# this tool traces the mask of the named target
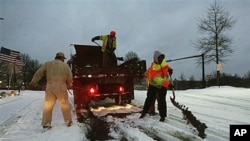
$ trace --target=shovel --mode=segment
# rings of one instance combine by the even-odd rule
[[[175,101],[175,91],[174,87],[172,87],[172,91],[173,97],[170,96],[170,99],[173,104],[174,106],[175,104],[173,103],[177,103]],[[170,79],[170,83],[173,85],[172,75],[169,75]]]

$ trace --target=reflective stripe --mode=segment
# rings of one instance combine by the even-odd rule
[[[109,37],[108,39],[108,35],[100,35],[100,38],[103,42],[102,47],[102,51],[105,52],[108,41]],[[112,41],[112,48],[116,48],[116,39],[115,39],[113,40]]]
[[[164,77],[168,76],[168,65],[166,61],[164,59],[161,65],[154,63],[152,63],[150,69],[149,67],[149,72],[148,77],[149,75],[149,79],[154,79],[156,77],[160,77],[158,76]]]
[[[154,86],[158,87],[162,86],[167,88],[169,86],[170,82],[168,80],[168,70],[169,68],[167,63],[164,59],[162,63],[161,64],[161,65],[154,63],[152,63],[148,71],[148,75],[149,83]]]

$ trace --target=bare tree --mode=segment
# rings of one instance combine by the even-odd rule
[[[21,57],[23,61],[26,64],[24,65],[26,66],[22,67],[21,71],[23,79],[23,82],[25,85],[30,82],[33,76],[36,71],[41,65],[38,60],[34,60],[32,59],[31,58],[28,54],[21,54]]]
[[[185,75],[182,73],[181,72],[179,79],[182,81],[186,81]]]
[[[140,59],[136,53],[132,51],[129,51],[125,56],[124,60],[125,62],[135,58],[136,58],[138,62]]]
[[[196,40],[195,46],[200,52],[204,53],[205,57],[205,63],[208,64],[211,62],[216,62],[217,66],[219,66],[220,62],[224,62],[226,57],[227,57],[233,53],[233,49],[229,46],[232,45],[232,38],[226,35],[226,31],[232,28],[232,27],[235,22],[231,16],[229,16],[229,13],[225,11],[223,5],[218,1],[220,0],[214,0],[213,5],[212,3],[208,9],[206,17],[202,18],[199,19],[198,29],[205,35]],[[221,71],[217,70],[217,84],[219,85],[220,72]],[[202,59],[198,59],[196,63],[201,64]]]

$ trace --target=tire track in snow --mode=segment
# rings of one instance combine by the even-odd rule
[[[1,123],[0,124],[0,137],[6,133],[6,128],[7,128],[11,125],[16,123],[20,117],[21,119],[22,117],[22,116],[26,115],[27,112],[29,112],[29,110],[27,110],[30,105],[32,105],[38,101],[40,101],[40,99],[37,99],[33,101],[26,105],[20,109],[17,110],[19,111],[15,111],[14,115],[13,115],[9,118]]]
[[[186,140],[199,141],[202,139],[192,133],[192,129],[188,128],[186,124],[184,122],[182,123],[179,122],[179,119],[175,120],[174,120],[167,118],[165,122],[159,122],[159,117],[158,115],[154,117],[153,116],[147,117],[143,119],[138,119],[139,115],[135,116],[131,114],[131,117],[127,116],[127,118],[119,122],[119,127],[128,127],[123,131],[125,132],[129,131],[127,129],[139,130],[140,134],[144,134],[149,138],[152,140],[167,141],[167,140],[176,141]],[[136,135],[132,134],[135,133],[132,131],[133,133],[131,134],[126,133],[128,134],[125,136],[130,136],[130,140],[132,138],[136,138]],[[136,132],[138,135],[138,131]],[[187,129],[185,130],[182,129]]]
[[[153,140],[166,141],[164,140],[178,141],[187,140],[198,141],[202,140],[201,138],[197,136],[193,133],[193,129],[186,125],[184,120],[182,120],[178,117],[175,117],[167,118],[165,122],[159,122],[159,115],[155,116],[145,117],[145,119],[139,119],[140,114],[138,113],[133,113],[129,115],[128,115],[124,118],[118,118],[110,115],[104,118],[104,120],[110,124],[110,129],[114,138],[119,139],[136,141],[139,140]]]

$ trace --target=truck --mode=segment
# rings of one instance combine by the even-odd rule
[[[129,103],[134,99],[134,79],[143,79],[146,68],[146,60],[139,60],[135,58],[126,61],[113,67],[102,67],[102,56],[103,54],[100,46],[88,45],[84,45],[74,44],[70,46],[75,48],[75,54],[72,54],[69,63],[72,71],[73,77],[73,88],[74,106],[76,113],[78,119],[81,118],[83,111],[89,108],[91,101],[96,101],[103,100],[107,98],[110,98],[114,100],[114,104]]]

